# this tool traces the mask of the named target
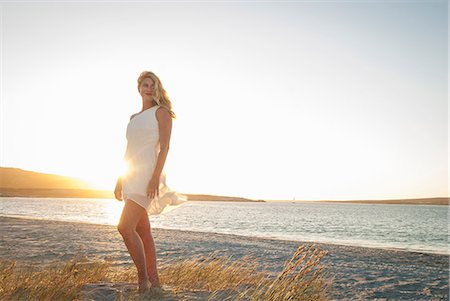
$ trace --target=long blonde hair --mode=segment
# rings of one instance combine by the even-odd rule
[[[162,84],[159,78],[152,72],[148,71],[143,71],[140,75],[137,81],[138,83],[138,91],[139,91],[142,81],[146,78],[150,78],[152,79],[154,83],[153,94],[153,99],[156,103],[162,107],[166,108],[173,119],[177,118],[175,114],[172,110],[172,104],[169,97]]]

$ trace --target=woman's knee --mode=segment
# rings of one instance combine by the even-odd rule
[[[140,235],[145,235],[149,233],[150,232],[149,229],[148,230],[145,226],[137,225],[136,230],[136,232]]]
[[[119,223],[117,227],[118,231],[122,236],[127,237],[131,235],[132,235],[133,232],[137,230],[131,225],[128,225],[124,223]]]

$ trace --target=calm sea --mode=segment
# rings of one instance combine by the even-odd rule
[[[163,215],[150,216],[151,227],[209,232],[303,241],[311,241],[359,246],[388,248],[444,254],[449,254],[449,207],[433,205],[394,205],[372,204],[301,203],[285,202],[279,203],[223,202],[191,201]],[[57,198],[36,198],[0,197],[0,215],[64,221],[76,221],[100,224],[117,225],[124,203],[113,199]]]

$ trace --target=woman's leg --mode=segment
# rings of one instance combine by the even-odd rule
[[[151,227],[149,222],[149,218],[147,214],[142,216],[137,225],[136,231],[142,240],[144,247],[146,257],[147,265],[147,271],[149,278],[150,282],[152,283],[152,287],[160,287],[160,282],[157,269],[156,252],[154,240],[151,231]]]
[[[144,250],[143,243],[136,231],[136,226],[142,215],[147,214],[144,208],[133,201],[126,201],[120,219],[118,226],[118,230],[122,236],[129,252],[137,268],[139,283],[139,290],[142,291],[150,287],[146,266],[146,260]]]

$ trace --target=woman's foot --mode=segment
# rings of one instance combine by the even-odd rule
[[[148,292],[150,290],[151,286],[151,284],[148,279],[146,279],[142,281],[139,281],[139,285],[138,292],[141,293]]]
[[[160,295],[164,294],[165,290],[164,290],[160,287],[153,287],[153,286],[148,290],[154,295]]]

